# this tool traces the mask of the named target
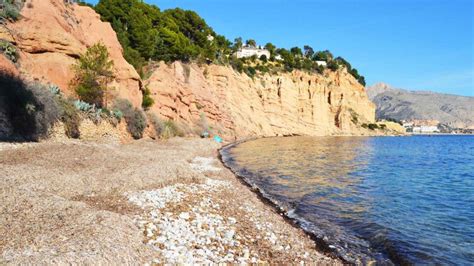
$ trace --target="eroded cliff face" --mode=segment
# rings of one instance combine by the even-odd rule
[[[369,100],[363,87],[349,74],[344,70],[336,72],[327,71],[321,75],[295,71],[291,73],[258,76],[253,79],[244,74],[239,74],[229,67],[213,65],[204,66],[188,65],[178,62],[168,65],[160,62],[152,73],[150,78],[142,82],[133,67],[125,61],[122,55],[122,48],[110,24],[102,22],[97,14],[89,7],[65,4],[63,0],[42,0],[27,3],[21,13],[22,17],[19,21],[0,28],[0,39],[5,39],[16,45],[19,51],[19,60],[16,66],[3,57],[0,57],[0,68],[22,75],[26,78],[58,85],[66,95],[75,95],[70,83],[74,76],[72,66],[81,53],[94,44],[100,42],[107,46],[115,65],[115,79],[109,86],[109,96],[128,99],[136,106],[140,106],[142,99],[142,83],[151,90],[156,104],[149,110],[163,119],[172,119],[196,134],[200,134],[206,129],[229,140],[257,136],[312,135],[367,135],[375,133],[361,127],[361,123],[373,123],[375,119],[375,107]]]
[[[136,106],[140,106],[142,97],[140,89],[140,77],[132,66],[126,62],[122,55],[122,48],[115,33],[109,23],[102,22],[98,14],[90,8],[73,4],[67,4],[62,0],[47,0],[33,1],[29,0],[20,13],[22,17],[18,22],[8,24],[0,29],[0,39],[8,40],[17,46],[19,50],[19,57],[18,66],[22,75],[28,78],[35,79],[45,83],[53,83],[59,86],[66,95],[73,95],[73,91],[69,85],[74,76],[72,66],[81,53],[85,52],[87,48],[99,42],[103,43],[107,47],[114,64],[115,79],[109,86],[110,96],[129,99]]]
[[[361,123],[375,123],[375,106],[368,98],[363,86],[344,70],[336,72],[326,71],[323,75],[306,73],[299,71],[274,75],[267,74],[253,79],[244,74],[240,74],[228,67],[213,65],[200,67],[196,65],[187,65],[177,62],[170,65],[161,63],[144,83],[151,90],[155,103],[151,110],[163,117],[175,120],[192,128],[207,126],[215,133],[220,134],[230,139],[257,136],[308,135],[312,136],[325,135],[356,135],[371,134],[361,127]]]

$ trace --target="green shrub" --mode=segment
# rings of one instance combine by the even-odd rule
[[[5,19],[13,21],[17,21],[20,17],[20,11],[21,7],[16,5],[15,5],[13,0],[9,0],[5,1],[1,1],[3,2],[3,6],[0,10],[0,17],[1,19]]]
[[[357,80],[362,86],[366,86],[366,84],[365,77],[363,76],[359,76],[357,79]]]
[[[133,107],[131,103],[127,100],[123,99],[118,99],[115,104],[115,108],[121,111],[125,120],[127,124],[127,129],[134,139],[139,139],[143,137],[143,133],[147,125],[146,118],[142,110]]]
[[[270,70],[268,66],[264,65],[258,65],[256,66],[256,70],[257,70],[263,74],[268,73]]]
[[[359,121],[358,120],[359,115],[351,108],[350,107],[349,111],[351,115],[351,120],[353,124],[358,124]]]
[[[61,111],[60,120],[64,123],[65,129],[65,134],[70,138],[76,138],[76,139],[80,137],[80,130],[79,130],[81,119],[79,115],[78,111],[74,103],[68,100],[58,96],[58,101]]]
[[[379,128],[379,126],[377,124],[373,123],[367,124],[365,123],[361,125],[362,127],[367,129],[367,128],[371,130],[374,130]]]
[[[249,77],[254,78],[254,77],[256,74],[256,69],[250,66],[248,67],[246,67],[244,71],[245,71],[245,72]]]
[[[317,73],[322,74],[324,73],[324,66],[320,65],[316,65],[314,68],[314,69]]]
[[[154,103],[154,101],[152,97],[151,96],[151,92],[148,87],[145,87],[144,91],[143,92],[142,106],[144,110],[148,110]]]
[[[15,63],[18,59],[18,54],[17,49],[14,45],[9,42],[4,40],[0,40],[0,51],[4,54],[6,58]]]
[[[105,99],[105,106],[107,106],[107,85],[113,78],[113,68],[114,64],[112,60],[109,59],[109,54],[105,45],[98,43],[87,49],[86,53],[82,54],[74,67],[75,73],[75,77],[73,83],[74,87],[79,99],[88,103],[93,104],[100,108],[102,107]]]
[[[368,123],[368,127],[370,130],[374,130],[379,128],[377,124],[371,123],[369,125]]]
[[[29,84],[17,77],[6,73],[0,72],[0,98],[3,103],[0,107],[5,115],[12,128],[12,136],[3,136],[2,138],[15,140],[30,141],[37,141],[47,136],[48,132],[51,127],[58,119],[60,115],[60,111],[54,98],[49,89],[39,84]]]
[[[83,101],[96,105],[102,106],[103,99],[104,95],[104,90],[96,80],[89,74],[88,74],[81,77],[80,84],[77,85],[75,91],[79,98]]]
[[[113,117],[117,119],[118,121],[119,123],[123,117],[123,113],[119,110],[114,110],[112,113]]]
[[[327,64],[327,68],[333,71],[337,71],[339,69],[339,65],[333,60],[331,62],[330,60]]]
[[[139,52],[132,48],[128,46],[122,46],[124,47],[123,54],[124,57],[127,61],[129,63],[134,67],[143,79],[147,79],[144,76],[143,67],[144,67],[146,63],[144,58],[142,57],[141,56]]]
[[[244,69],[244,63],[242,59],[239,59],[235,57],[231,57],[230,63],[233,69],[240,73],[243,73]]]

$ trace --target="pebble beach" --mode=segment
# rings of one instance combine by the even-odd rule
[[[265,203],[217,160],[217,149],[221,146],[209,140],[191,139],[174,139],[165,142],[140,141],[125,145],[119,144],[79,142],[58,142],[21,145],[3,144],[0,150],[0,161],[3,169],[1,198],[2,202],[1,234],[7,236],[0,243],[1,263],[137,263],[145,265],[162,264],[211,264],[215,263],[246,264],[272,264],[276,263],[338,265],[343,263],[329,254],[323,254],[312,240],[301,230],[288,222],[270,206]],[[39,213],[42,226],[37,226]],[[91,167],[91,164],[101,164],[101,167]]]

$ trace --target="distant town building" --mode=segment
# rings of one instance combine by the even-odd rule
[[[440,132],[438,128],[438,126],[421,126],[421,133],[438,133]]]
[[[269,60],[270,56],[270,52],[268,50],[261,47],[244,46],[236,52],[237,59],[238,58],[240,58],[251,57],[255,55],[259,58],[263,55],[265,55]]]
[[[404,126],[407,132],[422,134],[439,133],[441,132],[439,125],[439,121],[435,120],[418,120],[414,119],[416,120],[403,121],[403,128]]]
[[[440,131],[437,126],[415,126],[412,128],[412,132],[415,133],[420,133],[424,134],[429,133],[439,133]]]
[[[275,57],[275,60],[282,61],[283,61],[283,57],[282,59],[281,55],[277,54]]]
[[[413,122],[403,122],[403,127],[408,128],[413,128],[414,124]]]
[[[327,62],[326,61],[322,61],[316,60],[318,61],[315,61],[318,66],[322,66],[326,67],[327,66]]]

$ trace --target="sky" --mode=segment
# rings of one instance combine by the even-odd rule
[[[161,10],[178,7],[196,11],[217,33],[226,36],[230,41],[240,36],[244,39],[255,39],[259,45],[271,42],[278,47],[290,48],[296,46],[310,45],[316,50],[329,50],[336,56],[342,56],[365,77],[368,85],[378,82],[387,83],[395,87],[416,90],[425,90],[470,96],[474,96],[474,0],[286,0],[144,0],[150,4],[156,4]],[[95,4],[98,0],[89,0]]]

